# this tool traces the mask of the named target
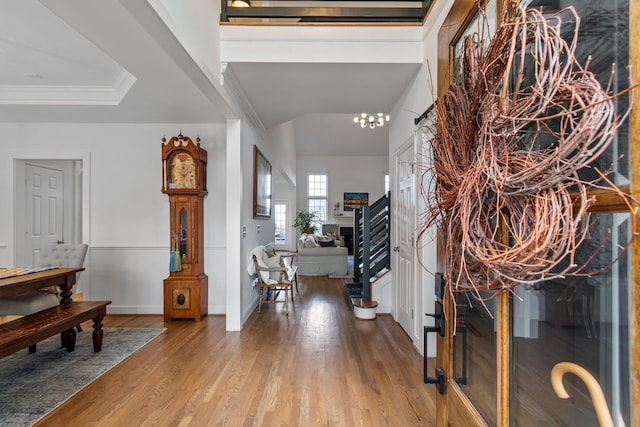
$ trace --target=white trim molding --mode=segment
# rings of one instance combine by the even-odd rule
[[[0,104],[35,105],[119,105],[137,79],[123,68],[111,86],[84,86],[66,85],[62,86],[44,85],[0,85]]]

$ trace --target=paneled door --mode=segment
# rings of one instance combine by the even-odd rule
[[[640,425],[640,367],[640,306],[638,292],[640,288],[640,241],[636,238],[629,249],[619,257],[620,250],[637,230],[637,213],[616,194],[619,189],[640,200],[640,110],[636,107],[618,129],[612,145],[589,167],[578,172],[582,179],[593,177],[597,167],[608,179],[601,189],[589,190],[591,219],[585,239],[575,252],[574,262],[587,264],[591,274],[544,281],[532,286],[524,284],[487,301],[485,306],[472,294],[445,292],[445,308],[448,314],[445,337],[437,338],[437,366],[445,372],[444,394],[437,394],[437,426],[523,426],[562,425],[571,426]],[[640,2],[629,0],[567,0],[559,3],[564,7],[573,6],[581,21],[576,51],[577,62],[588,65],[603,87],[610,87],[611,93],[623,91],[629,84],[627,64],[640,71]],[[448,87],[461,37],[473,30],[474,18],[478,18],[476,2],[470,0],[456,0],[439,33],[438,85],[440,95]],[[486,8],[488,21],[498,22],[508,2],[500,0]],[[629,96],[624,95],[613,100],[621,116],[630,106]],[[527,1],[530,7],[545,4],[547,14],[555,12],[548,1]],[[573,35],[574,21],[565,15],[566,35]],[[444,255],[440,245],[438,265],[445,276],[457,273],[444,271],[440,258]],[[602,391],[602,399],[595,398],[586,384]],[[613,62],[617,73],[609,81]],[[509,242],[509,228],[505,226],[505,242]],[[560,397],[563,388],[569,396]],[[612,424],[600,424],[608,418]]]
[[[81,170],[81,162],[72,160],[16,160],[15,203],[16,232],[15,251],[15,264],[22,266],[38,266],[40,250],[43,245],[65,241],[71,243],[80,239],[81,233]]]
[[[26,244],[30,265],[36,266],[39,262],[40,249],[47,244],[60,242],[64,240],[63,225],[63,209],[64,205],[63,188],[63,170],[51,167],[44,167],[33,164],[27,164],[25,170],[26,174],[27,206],[27,221]]]
[[[415,193],[415,178],[414,169],[415,163],[414,142],[411,138],[402,147],[395,157],[396,179],[395,197],[391,198],[395,207],[394,223],[395,245],[393,249],[395,255],[393,271],[395,275],[397,310],[397,320],[408,335],[415,341],[417,336],[415,322],[415,305],[419,299],[415,297],[416,289],[414,281],[415,255],[414,242],[416,198]]]

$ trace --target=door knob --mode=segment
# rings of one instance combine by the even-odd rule
[[[428,333],[434,332],[439,334],[443,338],[445,335],[445,319],[444,315],[443,306],[440,301],[435,301],[435,313],[425,313],[425,315],[434,318],[434,326],[430,327],[425,325],[425,332]]]

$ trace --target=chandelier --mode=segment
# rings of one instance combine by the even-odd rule
[[[383,126],[386,121],[387,123],[390,119],[390,116],[382,113],[372,114],[374,113],[362,113],[358,116],[355,116],[353,120],[355,124],[359,124],[363,128],[368,127],[373,129],[374,128]]]

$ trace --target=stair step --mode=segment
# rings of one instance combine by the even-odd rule
[[[362,287],[361,283],[348,283],[346,284],[345,284],[349,298],[358,297],[362,297]]]
[[[378,306],[378,303],[375,301],[368,301],[366,302],[361,299],[363,298],[352,298],[351,301],[354,306],[362,308],[374,308]]]
[[[362,296],[362,291],[359,289],[355,289],[351,290],[348,290],[348,294],[350,298],[356,298],[354,297],[361,298]]]

